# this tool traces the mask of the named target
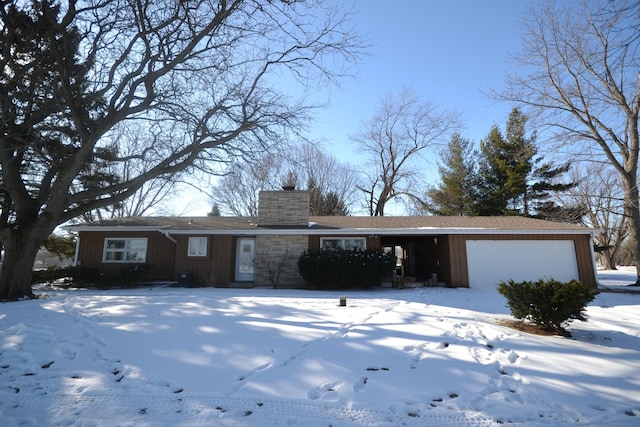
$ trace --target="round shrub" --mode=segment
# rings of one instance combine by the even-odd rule
[[[575,280],[568,282],[560,282],[552,279],[548,280],[542,279],[535,282],[526,281],[520,282],[512,281],[498,283],[498,292],[507,298],[507,305],[510,309],[513,316],[518,319],[525,319],[554,331],[565,336],[570,336],[564,326],[573,320],[586,321],[585,309],[588,303],[592,301],[597,293],[594,288]]]

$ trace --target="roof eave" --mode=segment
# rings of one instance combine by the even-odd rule
[[[341,235],[352,235],[357,236],[380,235],[384,236],[395,235],[429,235],[494,234],[498,235],[515,234],[521,235],[532,234],[546,235],[555,234],[568,234],[573,235],[592,234],[598,230],[586,229],[506,229],[480,228],[444,228],[432,227],[410,228],[291,228],[270,229],[257,227],[248,229],[172,229],[167,226],[162,227],[154,226],[83,226],[66,226],[65,230],[83,232],[89,231],[118,232],[151,232],[156,231],[176,235],[263,235],[320,235],[324,236]]]

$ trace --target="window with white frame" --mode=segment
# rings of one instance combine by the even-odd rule
[[[188,257],[207,257],[207,237],[189,237],[188,242]]]
[[[333,250],[337,249],[350,250],[366,250],[366,239],[357,237],[341,238],[335,238],[322,238],[320,243],[321,249],[326,250]]]
[[[105,241],[103,261],[116,263],[121,262],[123,263],[128,262],[134,263],[138,262],[142,263],[146,262],[147,243],[147,238],[106,238]]]

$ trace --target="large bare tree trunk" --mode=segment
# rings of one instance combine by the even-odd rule
[[[0,271],[0,301],[14,301],[23,297],[36,298],[32,290],[32,277],[33,267],[38,251],[44,242],[49,233],[42,231],[35,226],[28,228],[22,228],[12,231],[8,239],[4,242],[5,250],[5,254]]]
[[[628,219],[629,231],[629,238],[632,244],[630,245],[637,273],[636,281],[633,286],[640,286],[640,208],[638,204],[640,193],[637,186],[637,180],[635,176],[627,175],[623,181],[623,185],[625,193],[625,205],[624,207],[625,215]]]
[[[605,270],[617,270],[615,259],[615,250],[609,249],[604,249],[598,253],[599,258],[602,262]],[[601,233],[598,238],[598,242],[600,241],[605,242],[604,245],[606,245],[608,240],[605,234]]]

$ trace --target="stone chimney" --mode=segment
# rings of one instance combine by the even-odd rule
[[[309,212],[310,196],[308,191],[294,190],[286,190],[282,191],[261,191],[259,194],[258,219],[257,221],[259,226],[271,226],[284,227],[291,226],[293,227],[308,226],[309,216]]]

